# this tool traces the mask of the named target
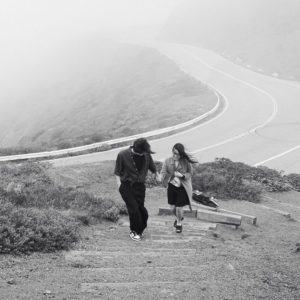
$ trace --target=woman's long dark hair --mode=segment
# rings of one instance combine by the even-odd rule
[[[173,147],[172,151],[173,150],[176,149],[178,152],[180,156],[180,160],[181,159],[185,160],[192,164],[197,163],[197,160],[190,155],[191,154],[186,153],[184,145],[180,143],[176,143]]]

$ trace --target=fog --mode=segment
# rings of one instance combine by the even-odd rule
[[[1,5],[0,16],[0,35],[1,39],[0,56],[0,101],[3,110],[3,104],[17,99],[28,90],[34,89],[38,84],[39,77],[43,75],[41,68],[48,61],[68,43],[86,36],[97,36],[104,33],[108,36],[108,32],[123,30],[132,26],[156,26],[164,23],[170,12],[181,0],[62,0],[0,0]]]
[[[66,49],[70,49],[72,44],[76,45],[87,38],[92,40],[102,37],[115,37],[117,33],[121,34],[131,27],[139,27],[143,30],[150,26],[155,26],[157,30],[167,28],[166,40],[172,36],[180,42],[194,40],[199,36],[199,40],[204,43],[214,39],[213,44],[221,44],[220,48],[227,44],[233,48],[241,42],[234,44],[232,39],[236,36],[245,36],[245,28],[235,25],[242,20],[249,19],[249,28],[258,27],[257,32],[260,32],[260,25],[255,22],[257,16],[263,15],[263,19],[267,19],[267,15],[279,14],[278,20],[285,19],[280,17],[284,11],[290,9],[283,0],[270,1],[243,1],[243,7],[244,15],[241,15],[241,6],[239,0],[228,0],[224,1],[210,0],[0,0],[0,102],[2,112],[9,102],[20,101],[30,92],[40,87],[42,78],[45,83],[49,74],[47,65],[51,65],[59,54]],[[227,27],[230,39],[223,33]],[[55,61],[56,65],[64,65],[63,61]],[[231,14],[230,22],[225,18]],[[190,12],[191,8],[195,12],[195,16]],[[290,40],[295,40],[294,36],[290,36]],[[255,45],[262,44],[259,40]],[[279,28],[278,33],[284,29]],[[194,1],[195,7],[191,5]]]

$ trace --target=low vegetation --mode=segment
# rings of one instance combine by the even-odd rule
[[[296,191],[300,192],[300,174],[292,173],[287,175],[286,174],[285,178],[292,186]]]
[[[0,253],[26,253],[34,251],[42,251],[47,252],[70,248],[74,243],[80,239],[80,227],[105,220],[116,222],[122,214],[127,214],[126,208],[117,190],[113,172],[114,164],[113,160],[96,164],[92,164],[54,168],[50,164],[37,162],[26,162],[19,164],[8,163],[0,165]],[[300,174],[283,175],[279,172],[265,167],[252,167],[243,163],[235,162],[225,158],[219,158],[213,162],[194,165],[193,179],[193,187],[222,199],[235,199],[259,202],[263,192],[268,191],[272,192],[279,191],[299,190]],[[153,175],[148,174],[146,184],[148,188],[159,187]],[[161,169],[162,163],[156,161],[157,169]]]
[[[278,171],[265,167],[252,167],[246,164],[238,162],[232,162],[231,160],[224,158],[218,158],[213,162],[196,165],[194,173],[193,182],[194,188],[203,191],[212,193],[215,197],[226,199],[231,198],[255,202],[259,202],[261,197],[262,193],[266,191],[271,192],[282,192],[297,188],[288,176],[284,176]]]
[[[256,168],[240,162],[234,162],[225,158],[218,158],[213,162],[199,164],[195,164],[194,167],[192,180],[193,184],[193,188],[212,195],[215,197],[223,199],[232,199],[245,200],[253,202],[259,202],[261,198],[262,193],[267,192],[281,192],[293,190],[299,191],[300,183],[300,174],[295,174],[283,175],[283,174],[275,170],[262,166]],[[153,176],[150,174],[147,179],[147,184],[149,187],[157,185]],[[158,169],[161,169],[161,163],[157,163]]]
[[[58,184],[49,176],[48,172],[50,168],[50,164],[40,163],[33,163],[26,162],[18,165],[10,164],[0,165],[0,253],[15,252],[13,253],[36,251],[51,251],[68,248],[79,239],[80,225],[86,225],[104,220],[117,221],[120,215],[126,212],[125,206],[121,203],[109,198],[93,195],[86,192],[78,190],[73,187],[66,187]]]
[[[27,208],[14,205],[2,198],[0,202],[0,253],[26,253],[34,251],[38,251],[49,252],[64,249],[68,249],[72,244],[78,240],[79,236],[78,225],[75,220],[64,215],[53,209],[49,209]]]

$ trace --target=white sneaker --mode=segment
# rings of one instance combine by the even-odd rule
[[[135,241],[141,241],[141,236],[136,233],[137,232],[131,231],[130,234],[130,238]]]

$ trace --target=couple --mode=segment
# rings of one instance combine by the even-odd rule
[[[158,173],[151,155],[153,153],[149,144],[145,138],[140,138],[135,140],[132,146],[120,152],[117,157],[114,174],[115,174],[120,193],[126,205],[128,211],[130,224],[130,237],[135,241],[140,241],[144,230],[147,226],[148,214],[147,210],[144,205],[145,199],[145,181],[148,170],[155,174],[157,182],[163,182],[164,186],[167,186],[167,197],[173,213],[176,217],[174,224],[177,233],[182,232],[183,209],[184,205],[190,205],[190,201],[192,197],[191,170],[191,164],[196,162],[186,153],[183,145],[179,143],[175,144],[172,149],[172,157],[166,159],[164,163],[160,174]]]

